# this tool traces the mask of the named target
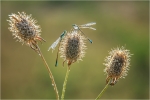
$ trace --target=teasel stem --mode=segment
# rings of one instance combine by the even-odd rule
[[[52,82],[52,86],[54,87],[54,90],[56,94],[56,99],[59,100],[59,96],[57,87],[52,73],[43,55],[38,45],[37,46],[37,50],[45,65],[48,71],[50,78]]]
[[[66,87],[67,82],[70,70],[70,67],[68,65],[67,70],[64,82],[62,91],[61,100],[64,100],[65,93]]]
[[[103,94],[108,87],[110,83],[110,82],[108,82],[100,93],[95,100],[98,100]],[[108,80],[110,81],[110,79]]]

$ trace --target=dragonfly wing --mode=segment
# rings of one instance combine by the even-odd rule
[[[60,42],[61,38],[60,37],[49,47],[48,51],[51,49],[53,49],[53,51],[59,42]]]
[[[96,28],[90,27],[89,28],[89,29],[96,30]]]
[[[85,27],[84,26],[86,27],[89,26],[94,25],[97,23],[95,22],[92,22],[90,23],[85,24],[79,26],[81,27]]]
[[[93,30],[97,30],[95,28],[91,27],[79,27],[82,28],[88,28]]]

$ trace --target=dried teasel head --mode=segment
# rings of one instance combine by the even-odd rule
[[[68,33],[67,34],[62,41],[60,45],[59,51],[60,51],[61,56],[64,60],[63,64],[64,66],[64,62],[67,61],[68,67],[70,68],[69,66],[73,63],[77,61],[82,60],[83,56],[84,58],[86,46],[85,45],[85,37],[81,35],[80,31],[72,31]]]
[[[41,34],[41,29],[39,25],[36,25],[37,21],[33,19],[32,19],[31,15],[26,15],[26,13],[24,12],[18,12],[18,16],[17,14],[13,14],[9,15],[9,18],[11,19],[7,20],[9,23],[9,27],[8,29],[13,33],[11,34],[15,37],[13,38],[17,38],[17,41],[22,42],[22,43],[27,45],[33,49],[33,50],[37,51],[37,40],[41,41],[39,42],[46,41],[40,36]]]
[[[104,72],[107,74],[106,83],[110,82],[109,84],[112,86],[116,84],[116,83],[119,79],[120,78],[125,78],[126,75],[127,77],[127,73],[129,69],[130,61],[131,54],[130,54],[129,50],[124,49],[124,47],[118,48],[120,47],[116,48],[109,52],[109,56],[107,57],[106,57],[104,65],[107,67],[104,69]]]

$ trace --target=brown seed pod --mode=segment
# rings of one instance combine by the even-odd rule
[[[31,18],[31,15],[26,15],[26,13],[22,12],[23,13],[18,12],[18,16],[17,14],[13,14],[9,15],[9,18],[11,19],[7,20],[9,23],[10,27],[8,29],[13,33],[11,34],[15,37],[13,38],[17,38],[17,41],[22,42],[22,43],[27,45],[30,46],[33,50],[37,51],[37,40],[41,41],[39,42],[46,41],[40,36],[41,34],[41,29],[39,25],[36,25],[37,21]]]
[[[112,86],[116,84],[116,83],[119,79],[120,78],[125,78],[126,75],[127,77],[127,73],[129,69],[130,61],[131,54],[130,54],[129,50],[125,50],[124,47],[120,47],[122,48],[117,48],[112,50],[112,51],[109,52],[110,55],[107,57],[106,57],[104,65],[107,67],[104,69],[104,71],[107,75],[106,81],[106,85],[110,80],[110,85]]]
[[[66,60],[69,67],[72,63],[73,63],[77,61],[82,60],[83,56],[84,58],[86,46],[85,45],[85,37],[81,35],[80,31],[70,31],[72,32],[68,33],[67,34],[63,40],[62,41],[60,45],[59,51],[60,51],[61,56],[64,60],[63,65]]]

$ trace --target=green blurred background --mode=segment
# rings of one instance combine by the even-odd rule
[[[85,24],[89,22],[94,22],[98,23],[94,26],[97,30],[95,31],[88,29],[83,29],[86,35],[93,40],[93,44],[90,44],[87,40],[86,44],[87,46],[86,55],[81,62],[72,64],[67,86],[65,98],[68,99],[95,99],[102,89],[104,88],[105,84],[106,75],[103,71],[105,67],[103,64],[104,62],[104,58],[108,55],[108,51],[118,46],[125,46],[125,48],[130,50],[133,55],[131,58],[131,66],[128,75],[125,79],[120,79],[118,83],[113,87],[110,86],[103,95],[102,99],[149,99],[149,2],[144,1],[132,2],[130,1],[126,2],[120,1],[122,2],[112,1],[114,2],[94,1],[76,1],[69,2],[61,1],[15,1],[2,1],[1,4],[2,11],[1,14],[1,33],[1,54],[2,58],[1,63],[1,98],[4,99],[55,99],[55,94],[49,78],[48,72],[41,59],[33,50],[25,45],[22,45],[14,39],[13,40],[12,34],[8,29],[8,17],[11,13],[15,13],[24,11],[28,14],[32,14],[32,17],[37,20],[42,29],[42,36],[47,42],[39,45],[43,54],[51,69],[55,79],[59,91],[60,97],[61,95],[62,87],[66,71],[67,65],[65,62],[65,67],[62,66],[63,59],[59,58],[59,63],[58,67],[54,67],[55,63],[57,49],[52,53],[51,51],[47,51],[49,46],[57,39],[64,30],[68,30],[68,31],[72,28],[72,24]]]

